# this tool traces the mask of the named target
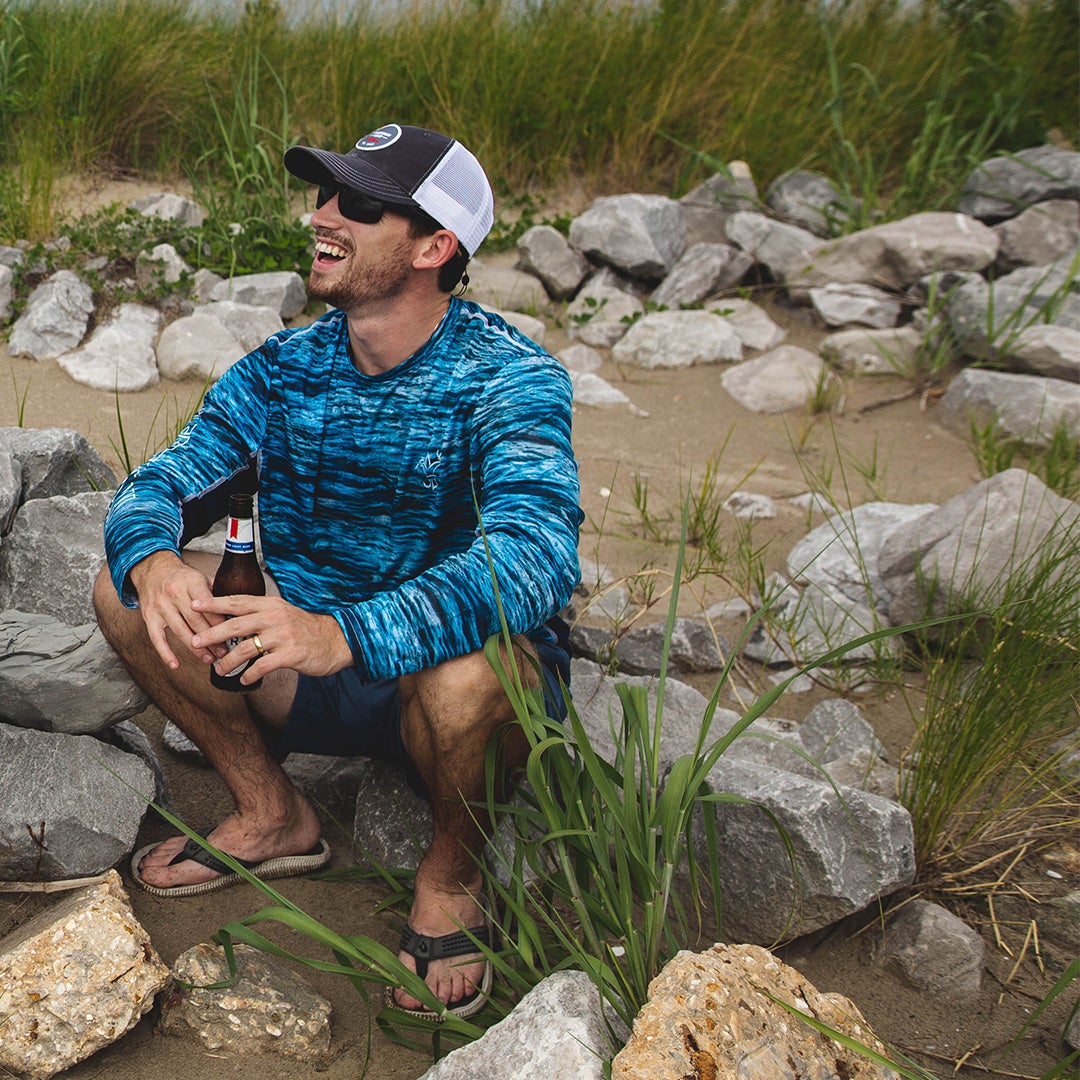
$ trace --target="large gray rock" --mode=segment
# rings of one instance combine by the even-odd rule
[[[430,843],[432,835],[432,819],[429,805],[410,788],[403,772],[399,769],[373,759],[359,759],[356,764],[356,774],[359,779],[358,791],[363,793],[356,801],[353,825],[353,842],[357,857],[362,861],[391,868],[416,869]]]
[[[1046,325],[1058,325],[1080,331],[1080,286],[1071,260],[1063,259],[1052,265],[1021,268],[989,284],[980,275],[968,275],[954,283],[944,295],[944,310],[949,325],[962,349],[975,357],[1000,363],[1008,363],[1024,331]]]
[[[578,372],[570,371],[570,375],[573,391],[573,400],[575,405],[595,406],[620,405],[629,403],[630,399],[626,394],[593,372]]]
[[[636,321],[613,346],[612,355],[616,362],[647,369],[688,367],[697,364],[732,362],[742,360],[742,341],[735,329],[725,319],[710,312],[694,310],[653,312]]]
[[[58,428],[39,429],[0,427],[0,454],[6,453],[18,462],[21,479],[19,503],[60,495],[73,495],[94,490],[114,489],[117,485],[116,476],[82,434],[70,430]]]
[[[737,285],[754,264],[752,256],[738,248],[722,243],[697,243],[687,248],[650,298],[653,304],[673,308],[696,305],[708,297]]]
[[[965,368],[952,381],[941,401],[941,418],[967,432],[972,417],[983,423],[995,416],[1002,435],[1033,447],[1043,447],[1049,444],[1056,429],[1061,425],[1072,438],[1080,439],[1080,384],[1059,379],[970,368]]]
[[[981,935],[942,906],[916,898],[903,907],[887,924],[880,953],[883,962],[898,969],[909,984],[928,993],[935,999],[971,1005],[978,999],[985,965],[986,947]]]
[[[13,325],[9,341],[9,351],[14,355],[27,354],[37,360],[53,359],[74,348],[81,342],[94,309],[92,288],[69,270],[60,270],[35,288],[28,299],[26,308]]]
[[[756,262],[765,267],[775,280],[782,282],[804,273],[825,242],[806,229],[779,221],[754,211],[738,211],[725,222],[725,238],[753,256]]]
[[[974,170],[965,183],[958,207],[961,213],[988,220],[995,220],[1014,217],[1032,204],[1055,199],[1080,199],[1080,152],[1046,145],[1026,149],[1010,155],[987,160]]]
[[[748,300],[726,297],[716,301],[707,309],[726,319],[739,336],[745,348],[760,351],[771,349],[781,344],[786,337],[786,331],[772,319],[764,309]]]
[[[547,306],[549,298],[544,285],[537,276],[517,268],[486,263],[482,260],[473,260],[469,265],[469,298],[487,309],[534,312]]]
[[[823,175],[806,170],[792,170],[777,177],[766,191],[765,202],[779,217],[793,224],[806,229],[821,237],[827,237],[839,231],[837,226],[849,216],[841,195],[832,181]]]
[[[136,261],[136,280],[141,289],[145,289],[178,284],[185,276],[191,274],[191,268],[186,264],[173,245],[164,243],[156,245],[149,251],[140,252]]]
[[[973,603],[980,607],[1002,601],[1009,580],[1030,574],[1043,558],[1061,557],[1073,569],[1080,558],[1075,549],[1080,511],[1076,504],[1055,494],[1036,477],[1020,469],[1009,469],[980,483],[931,512],[892,530],[883,543],[878,558],[878,572],[891,597],[888,616],[898,625],[955,610],[958,603]]]
[[[703,242],[725,242],[724,227],[726,220],[738,210],[756,210],[759,205],[756,186],[748,165],[740,160],[729,163],[725,171],[718,172],[691,190],[680,200],[687,229],[687,245]]]
[[[896,326],[901,313],[901,303],[896,297],[872,285],[856,282],[849,284],[831,283],[808,290],[811,304],[819,317],[829,327],[856,325],[881,329]]]
[[[156,352],[159,370],[164,377],[178,380],[194,374],[202,379],[217,379],[237,360],[259,346],[272,334],[282,329],[284,325],[276,308],[228,301],[216,301],[199,308],[190,315],[176,320],[168,325],[158,339]]]
[[[6,450],[2,442],[0,442],[0,540],[9,531],[16,512],[21,503],[22,469],[18,460]]]
[[[852,233],[819,249],[808,267],[802,272],[786,276],[785,282],[795,299],[803,299],[808,289],[835,283],[865,283],[900,292],[934,271],[961,270],[979,271],[994,263],[1001,239],[994,231],[974,218],[943,212],[926,212]]]
[[[271,271],[237,276],[222,281],[211,290],[211,301],[230,301],[256,307],[268,307],[276,311],[281,319],[289,319],[298,315],[303,309],[307,301],[306,287],[303,278],[294,271]]]
[[[804,407],[820,387],[835,378],[818,355],[798,346],[782,345],[762,355],[725,369],[720,378],[725,390],[740,404],[752,411],[762,413],[777,413]]]
[[[540,224],[528,229],[518,240],[519,265],[521,269],[539,278],[550,297],[556,300],[566,300],[573,297],[590,271],[591,265],[584,256],[573,248],[562,234],[552,226]]]
[[[72,627],[48,615],[9,610],[0,612],[0,719],[20,726],[70,734],[93,734],[144,710],[150,702],[131,679],[116,653],[109,646],[94,622]]]
[[[60,367],[76,381],[100,390],[126,392],[141,390],[160,382],[153,342],[162,324],[162,314],[155,308],[133,303],[120,304],[107,320],[98,325],[85,345],[64,354],[58,361]]]
[[[95,621],[92,599],[93,583],[104,562],[103,522],[112,497],[112,492],[89,492],[70,497],[64,496],[30,500],[21,507],[0,551],[0,611],[10,609],[51,615],[73,626]]]
[[[626,194],[600,198],[582,214],[571,222],[569,237],[572,246],[590,258],[614,267],[631,277],[651,281],[660,280],[668,273],[686,247],[686,230],[681,205],[660,195]]]
[[[916,520],[936,508],[935,504],[903,504],[872,502],[833,515],[806,535],[794,545],[786,561],[787,572],[799,583],[813,583],[834,588],[853,602],[867,604],[880,611],[887,611],[890,597],[877,569],[879,551],[887,536],[900,525]]]
[[[819,342],[818,347],[821,356],[839,369],[857,374],[876,374],[895,375],[915,370],[924,341],[923,335],[912,325],[880,329],[853,328],[832,333]]]
[[[567,309],[569,335],[588,345],[598,347],[611,347],[627,332],[631,320],[643,314],[645,309],[642,300],[633,292],[629,282],[609,268],[605,268],[589,277]]]
[[[721,802],[714,805],[719,861],[725,869],[721,902],[722,928],[726,937],[762,944],[795,937],[829,925],[912,882],[915,871],[913,830],[909,813],[893,801],[847,787],[838,792],[825,780],[799,776],[784,770],[755,765],[724,754],[707,777],[711,790],[736,796],[746,803]],[[703,833],[696,831],[697,857],[707,859]]]
[[[46,1080],[124,1036],[154,1004],[156,994],[167,984],[169,972],[134,913],[115,870],[102,882],[64,896],[0,941],[0,1000],[3,1004],[3,1037],[0,1041],[0,1072],[28,1080]]]
[[[198,204],[183,196],[173,193],[157,193],[135,199],[129,206],[146,216],[155,217],[170,221],[175,221],[187,226],[196,228],[202,225],[206,215]]]
[[[539,1076],[580,1080],[602,1080],[605,1063],[628,1035],[625,1028],[611,1010],[603,1008],[596,988],[585,972],[568,970],[554,973],[530,990],[507,1017],[487,1030],[482,1037],[453,1051],[425,1072],[420,1080],[534,1080]]]
[[[58,880],[102,873],[131,852],[149,801],[155,793],[154,773],[142,760],[90,736],[46,733],[0,723],[0,880]]]
[[[996,269],[1005,273],[1023,266],[1039,266],[1048,264],[1075,251],[1080,244],[1080,201],[1055,199],[1031,206],[1017,216],[994,226],[1001,239]]]

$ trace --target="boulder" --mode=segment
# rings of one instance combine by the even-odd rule
[[[605,1075],[604,1064],[627,1035],[625,1028],[610,1008],[604,1008],[595,986],[584,972],[569,970],[554,973],[532,988],[505,1018],[488,1029],[482,1037],[451,1052],[423,1074],[421,1080],[533,1080],[538,1076],[584,1080],[600,1080]]]
[[[327,1064],[331,1034],[331,1003],[313,991],[304,979],[276,959],[245,944],[236,945],[234,953],[236,969],[235,982],[223,949],[218,945],[199,944],[182,953],[172,968],[174,987],[163,1003],[158,1029],[166,1034],[187,1035],[202,1044],[204,1052],[218,1058],[265,1054],[281,1055],[316,1071]]]
[[[0,723],[0,880],[52,881],[102,873],[130,853],[156,784],[153,772],[142,760],[88,735],[71,735],[41,732]]]
[[[9,340],[9,350],[12,355],[26,354],[37,360],[54,359],[79,345],[86,331],[90,316],[94,312],[93,292],[90,286],[69,270],[60,270],[33,290],[22,313],[13,325]]]
[[[635,322],[613,346],[612,355],[616,362],[646,369],[687,367],[692,365],[739,361],[742,357],[742,340],[726,319],[706,311],[669,311],[649,313]]]
[[[805,272],[824,242],[808,230],[770,218],[764,214],[752,211],[738,211],[726,221],[724,231],[727,239],[754,257],[755,261],[766,268],[774,280],[784,282]]]
[[[144,710],[150,704],[94,622],[72,627],[49,615],[9,610],[0,612],[0,721],[40,730],[76,734],[95,734]]]
[[[153,342],[162,324],[162,314],[155,308],[140,304],[124,303],[95,328],[86,344],[59,357],[59,366],[76,381],[97,389],[115,392],[141,391],[160,382]]]
[[[157,193],[135,199],[129,206],[144,215],[177,222],[186,226],[197,228],[203,224],[206,214],[199,205],[186,197],[173,193]]]
[[[1080,507],[1050,490],[1036,477],[1020,469],[1009,469],[980,483],[929,512],[889,532],[878,554],[878,572],[891,598],[887,612],[896,625],[956,610],[959,604],[984,606],[1003,600],[1009,581],[1033,572],[1042,559],[1063,558],[1073,567],[1079,558],[1075,549]],[[1073,548],[1068,548],[1070,534]]]
[[[827,237],[839,231],[838,227],[849,215],[841,193],[829,178],[809,170],[792,170],[777,177],[766,191],[765,202],[781,219],[805,229],[820,237]]]
[[[805,299],[810,289],[831,284],[864,283],[899,292],[935,271],[959,270],[980,271],[992,264],[997,256],[1000,238],[992,229],[973,218],[945,212],[926,212],[852,233],[817,250],[809,266],[800,273],[789,274],[784,280],[794,299]]]
[[[777,413],[804,407],[822,385],[835,378],[818,355],[798,346],[783,345],[757,357],[725,369],[721,376],[722,387],[740,404],[752,411],[762,413]]]
[[[307,294],[304,279],[294,271],[271,271],[242,275],[224,280],[214,286],[210,293],[211,301],[230,302],[261,308],[272,308],[283,321],[300,315],[307,302]]]
[[[567,309],[569,335],[588,345],[598,347],[611,347],[627,332],[631,321],[644,313],[644,303],[634,292],[631,283],[609,268],[605,268],[589,277]]]
[[[199,308],[190,315],[173,321],[163,331],[157,343],[157,363],[162,376],[177,380],[193,375],[205,380],[217,379],[237,360],[262,344],[267,337],[284,328],[277,310],[272,307],[260,307],[229,301],[216,301]]]
[[[992,227],[1000,236],[1000,246],[995,268],[1002,273],[1007,273],[1020,267],[1046,265],[1068,256],[1080,246],[1080,201],[1073,199],[1054,199],[1031,206],[1016,216]]]
[[[627,194],[601,197],[571,223],[569,237],[571,245],[590,259],[609,265],[629,276],[647,281],[657,281],[665,277],[685,249],[686,229],[681,205],[660,195]]]
[[[555,300],[567,300],[573,297],[591,270],[591,264],[582,254],[574,249],[563,235],[552,226],[542,224],[531,227],[520,237],[517,247],[519,258],[518,266],[541,281],[548,295]]]
[[[985,424],[993,416],[1003,435],[1035,448],[1048,446],[1057,428],[1062,427],[1071,438],[1080,439],[1080,384],[1059,379],[970,368],[966,368],[953,379],[941,401],[941,419],[967,432],[972,417]]]
[[[47,499],[57,495],[72,496],[86,492],[113,489],[117,486],[116,476],[84,436],[74,431],[58,428],[41,429],[0,427],[0,456],[7,454],[18,463],[21,478],[19,504],[35,499]]]
[[[802,1014],[887,1058],[886,1047],[874,1036],[855,1004],[838,993],[821,993],[805,977],[761,947],[719,944],[704,953],[679,952],[650,984],[648,1003],[638,1012],[631,1037],[612,1063],[611,1080],[682,1080],[707,1078],[749,1080],[898,1080],[899,1073],[839,1044],[798,1017]],[[793,1013],[774,1000],[785,1002]]]
[[[912,325],[880,329],[853,328],[835,332],[822,339],[818,347],[821,356],[838,369],[856,374],[875,374],[896,375],[915,370],[924,344],[923,335]]]
[[[103,524],[112,496],[112,492],[88,492],[69,497],[60,495],[45,499],[33,499],[22,505],[0,551],[0,612],[9,609],[50,615],[73,626],[95,621],[92,599],[93,584],[104,562]]]
[[[1032,204],[1058,199],[1080,199],[1080,153],[1062,148],[1045,145],[986,160],[975,169],[965,182],[958,206],[961,213],[985,220],[997,220],[1014,217]]]
[[[168,970],[156,952],[146,932],[135,917],[117,874],[112,870],[102,883],[71,893],[32,918],[0,942],[0,1000],[3,1004],[3,1037],[0,1041],[0,1071],[28,1080],[47,1080],[124,1036],[154,1004],[156,994],[167,984]]]
[[[749,301],[739,298],[729,298],[725,297],[708,306],[708,310],[726,319],[739,336],[745,348],[760,351],[771,349],[781,344],[786,336],[786,331],[772,319],[764,309]]]
[[[739,283],[754,264],[753,258],[747,253],[729,244],[717,243],[697,243],[687,248],[649,299],[654,305],[672,308],[695,306],[711,295],[731,288]]]
[[[848,284],[831,283],[809,290],[810,301],[819,318],[829,327],[857,325],[880,329],[895,326],[900,318],[901,310],[900,301],[889,293],[870,285],[856,282]]]
[[[680,200],[687,231],[687,245],[703,242],[725,242],[724,225],[728,217],[739,210],[755,210],[758,206],[757,190],[748,165],[740,160],[728,163],[725,170],[718,172],[692,189]]]

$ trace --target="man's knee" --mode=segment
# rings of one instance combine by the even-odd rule
[[[428,703],[489,714],[493,706],[509,705],[500,678],[483,650],[446,660],[440,664],[400,678],[399,685],[403,705],[417,700],[426,707]],[[515,664],[524,686],[533,687],[539,685],[539,675],[535,669],[535,652],[526,639],[515,640],[512,661],[508,660],[505,647],[500,644],[499,661],[507,672]]]

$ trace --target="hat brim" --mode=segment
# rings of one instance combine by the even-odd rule
[[[285,152],[284,163],[289,172],[308,183],[319,185],[336,182],[340,183],[388,203],[419,208],[417,203],[403,188],[365,160],[308,146],[293,146]]]

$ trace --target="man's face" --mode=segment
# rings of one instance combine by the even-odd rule
[[[307,284],[309,296],[346,311],[383,302],[399,293],[412,274],[415,242],[410,235],[409,221],[401,216],[387,211],[373,224],[351,220],[340,212],[336,194],[315,211],[310,220],[316,235],[316,252]]]

